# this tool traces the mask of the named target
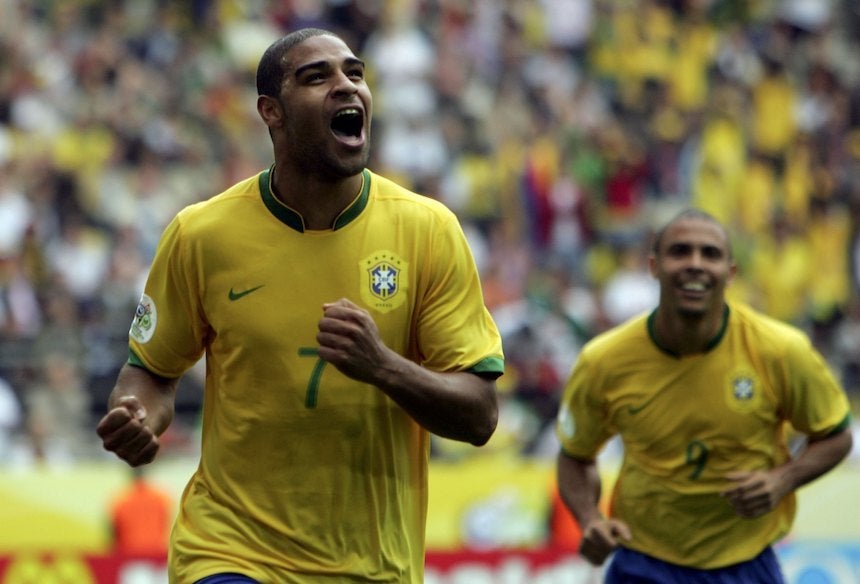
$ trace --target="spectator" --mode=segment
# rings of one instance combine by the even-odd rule
[[[13,439],[19,428],[23,418],[21,405],[19,399],[11,385],[4,379],[0,377],[0,464],[8,459],[9,454],[12,445]]]
[[[91,423],[91,410],[90,397],[86,389],[79,364],[67,354],[60,352],[49,352],[40,361],[39,374],[34,384],[25,389],[24,400],[26,411],[26,428],[30,440],[32,460],[38,463],[66,465],[92,457],[98,452],[95,441],[87,430]]]
[[[115,552],[123,556],[148,557],[162,559],[167,555],[169,534],[173,519],[173,499],[167,492],[150,481],[141,467],[130,468],[131,481],[115,496],[110,505],[109,514]]]

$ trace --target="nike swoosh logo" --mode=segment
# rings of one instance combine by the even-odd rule
[[[242,291],[236,292],[231,288],[228,295],[230,301],[235,301],[261,288],[266,285],[260,285],[255,287],[248,289]]]
[[[654,400],[657,396],[654,396],[642,403],[637,405],[628,405],[627,410],[628,414],[632,415],[636,415],[650,405]]]

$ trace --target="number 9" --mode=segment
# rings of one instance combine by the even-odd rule
[[[709,453],[707,446],[702,442],[698,440],[694,440],[688,444],[686,451],[686,464],[694,467],[688,478],[692,480],[697,480],[703,471],[707,461]]]

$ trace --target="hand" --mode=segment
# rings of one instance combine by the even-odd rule
[[[619,546],[621,540],[629,541],[633,538],[627,523],[617,519],[607,519],[602,517],[589,522],[583,530],[579,554],[595,566],[601,565],[615,548]]]
[[[760,470],[758,471],[739,471],[730,473],[725,477],[735,484],[722,493],[740,517],[753,518],[759,517],[773,510],[788,492],[777,472]]]
[[[319,321],[317,339],[319,346],[319,356],[326,361],[331,363],[344,374],[356,380],[373,383],[388,350],[380,339],[378,327],[369,313],[346,299],[341,299],[335,302],[323,304],[323,318]]]
[[[124,397],[119,400],[117,406],[113,408],[102,418],[97,427],[97,433],[101,438],[105,449],[116,454],[131,466],[136,466],[147,464],[153,460],[159,448],[159,440],[145,424],[146,410],[136,397]]]

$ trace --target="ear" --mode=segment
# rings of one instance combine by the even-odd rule
[[[653,277],[657,278],[657,259],[655,253],[650,253],[648,257],[648,264],[650,273]]]
[[[733,261],[731,261],[727,278],[727,283],[730,283],[735,277],[737,273],[738,269],[738,268],[737,264]]]
[[[274,128],[280,126],[284,116],[284,112],[278,100],[270,96],[260,95],[257,101],[257,109],[260,116],[264,123],[270,128]]]

